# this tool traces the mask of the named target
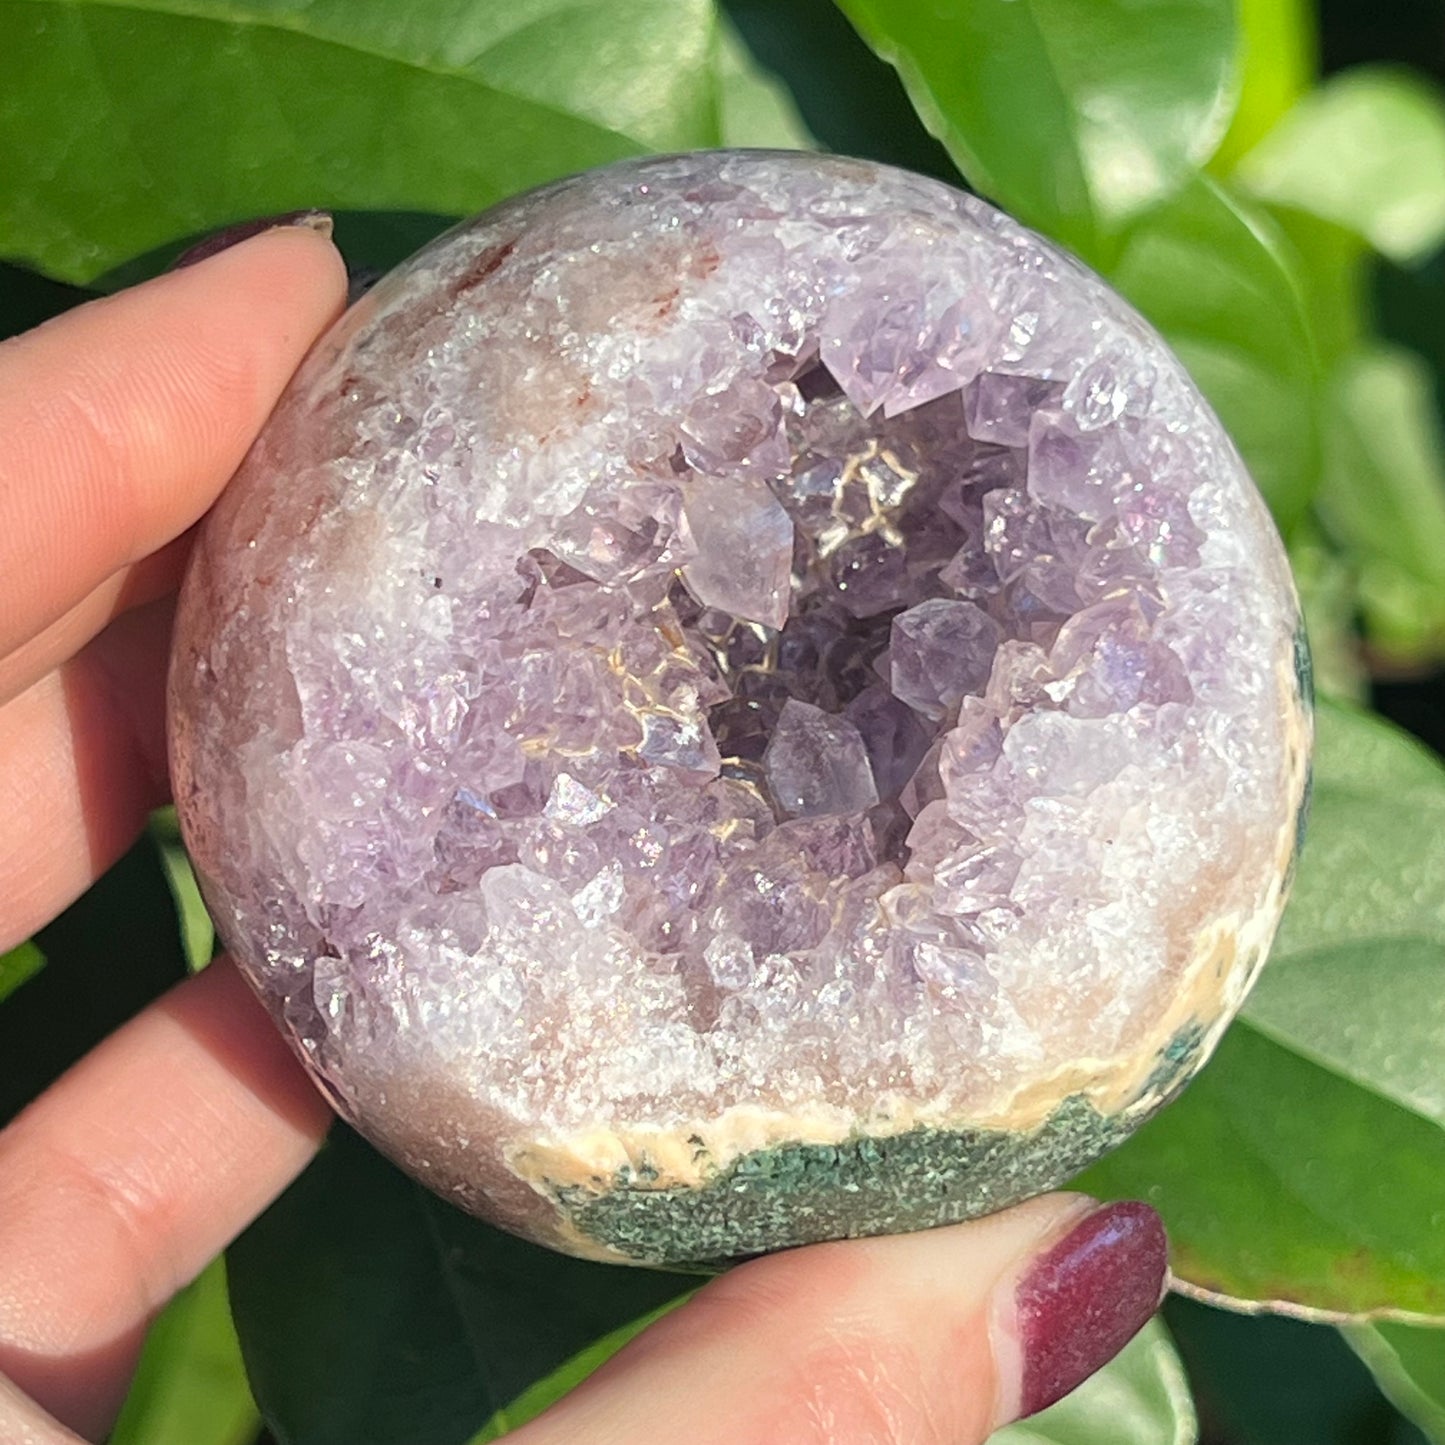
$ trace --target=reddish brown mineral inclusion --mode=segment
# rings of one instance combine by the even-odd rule
[[[1241,998],[1276,924],[1303,786],[1309,727],[1295,672],[1296,604],[1275,530],[1227,438],[1172,354],[1127,306],[1075,263],[982,203],[935,182],[858,161],[726,152],[627,163],[513,200],[434,243],[353,308],[302,369],[205,531],[183,601],[173,673],[174,776],[186,834],[222,935],[342,1110],[407,1165],[472,1208],[537,1237],[597,1251],[579,1211],[616,1191],[701,1190],[768,1151],[932,1131],[1034,1132],[1069,1098],[1104,1119],[1141,1117],[1163,1097],[1159,1059],[1183,1037],[1200,1060]],[[927,1222],[999,1203],[997,1190],[961,1204],[956,1181],[912,1219]]]

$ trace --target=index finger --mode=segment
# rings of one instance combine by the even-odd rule
[[[168,543],[204,513],[236,468],[306,349],[344,303],[345,269],[326,236],[305,226],[276,228],[196,265],[81,307],[0,346],[0,576],[0,656],[4,656],[65,614],[110,576]]]
[[[149,1319],[300,1172],[314,1151],[331,1115],[249,989],[229,963],[220,959],[149,1006],[85,1057],[0,1133],[0,1374],[87,1438],[102,1437],[119,1405]],[[5,1396],[0,1388],[0,1441],[10,1442]]]

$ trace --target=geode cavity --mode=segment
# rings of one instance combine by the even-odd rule
[[[933,181],[859,161],[724,151],[622,164],[511,200],[432,244],[359,302],[314,351],[203,532],[183,597],[172,675],[175,788],[186,837],[224,940],[331,1098],[373,1141],[444,1195],[516,1232],[578,1253],[639,1262],[708,1263],[802,1241],[962,1219],[1060,1182],[1158,1107],[1205,1058],[1261,963],[1281,908],[1306,780],[1309,721],[1296,654],[1297,604],[1271,521],[1222,428],[1161,340],[1093,274],[983,203]]]

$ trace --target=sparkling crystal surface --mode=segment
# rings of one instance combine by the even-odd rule
[[[726,152],[627,163],[511,201],[434,243],[363,298],[315,350],[203,533],[183,600],[172,675],[174,772],[184,831],[225,940],[333,1099],[386,1149],[462,1203],[554,1243],[552,1182],[622,1173],[696,1183],[669,1143],[695,1139],[714,1167],[766,1143],[935,1126],[1030,1127],[1072,1094],[1111,1114],[1145,1101],[1157,1055],[1185,1028],[1210,1040],[1241,998],[1277,920],[1303,787],[1308,726],[1294,671],[1295,600],[1274,528],[1226,436],[1164,344],[1095,276],[988,206],[935,182],[858,161]]]

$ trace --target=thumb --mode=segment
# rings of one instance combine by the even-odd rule
[[[1050,1405],[1105,1363],[1146,1323],[1161,1299],[1167,1276],[1166,1240],[1158,1215],[1144,1203],[1099,1204],[1081,1195],[1055,1194],[972,1223],[901,1236],[817,1245],[750,1262],[710,1283],[684,1305],[649,1328],[574,1392],[511,1438],[521,1445],[819,1445],[973,1445],[1004,1424]]]

